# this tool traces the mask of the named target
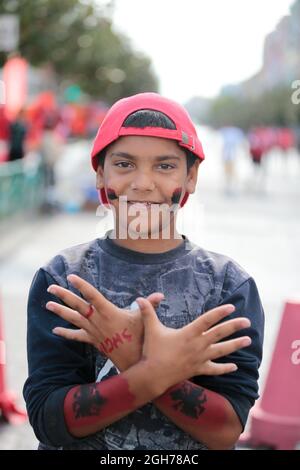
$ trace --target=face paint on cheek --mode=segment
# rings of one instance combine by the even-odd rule
[[[171,197],[172,204],[178,204],[180,200],[182,192],[182,188],[176,188],[173,193],[172,198]]]
[[[119,199],[118,198],[115,192],[112,188],[107,188],[107,195],[108,199],[112,201],[113,200]]]

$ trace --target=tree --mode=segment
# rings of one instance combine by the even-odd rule
[[[20,36],[19,51],[33,66],[52,65],[60,80],[65,79],[72,83],[78,84],[86,93],[98,98],[104,98],[110,103],[123,96],[137,92],[157,90],[157,80],[151,68],[151,62],[147,57],[134,51],[128,39],[124,36],[113,31],[111,20],[107,12],[111,2],[95,3],[91,0],[2,0],[0,6],[0,14],[7,13],[18,14],[20,21]],[[7,55],[0,51],[0,66],[4,64]]]
[[[232,125],[238,126],[246,130],[255,125],[280,126],[295,126],[300,125],[300,105],[293,104],[291,98],[293,90],[289,87],[285,86],[279,86],[262,93],[255,98],[244,98],[240,96],[227,96],[221,95],[214,100],[209,111],[209,123],[217,127]]]

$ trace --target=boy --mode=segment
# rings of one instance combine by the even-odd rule
[[[115,228],[101,239],[65,250],[37,272],[32,285],[28,305],[28,342],[29,376],[24,387],[24,394],[31,423],[43,448],[56,447],[63,449],[228,449],[233,447],[245,425],[249,411],[257,397],[258,368],[261,360],[263,335],[263,311],[255,283],[241,267],[227,257],[200,249],[176,231],[176,209],[183,206],[195,189],[199,164],[204,158],[202,147],[190,118],[181,106],[155,93],[144,93],[118,101],[109,111],[98,132],[92,152],[92,164],[97,173],[97,186],[103,203],[114,211]],[[138,213],[138,225],[134,216]]]

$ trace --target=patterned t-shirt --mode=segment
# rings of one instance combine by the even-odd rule
[[[199,248],[183,236],[183,241],[177,248],[163,253],[145,254],[121,247],[114,242],[107,233],[103,238],[64,250],[36,273],[30,291],[28,305],[28,350],[29,376],[24,387],[24,395],[31,424],[43,448],[57,447],[64,449],[132,449],[171,450],[206,449],[205,445],[195,440],[177,426],[151,403],[146,405],[95,434],[82,439],[76,438],[69,433],[64,420],[63,403],[67,392],[75,385],[105,380],[118,373],[112,362],[91,346],[66,340],[51,333],[54,326],[66,326],[66,322],[46,309],[45,304],[54,297],[46,291],[49,284],[56,283],[77,293],[80,293],[66,281],[69,274],[77,274],[95,286],[108,299],[120,308],[131,307],[138,296],[146,297],[153,292],[162,292],[165,297],[156,310],[160,320],[164,325],[174,328],[180,328],[189,323],[205,312],[221,304],[232,303],[237,309],[227,319],[242,316],[251,319],[251,327],[231,336],[248,335],[253,339],[251,345],[218,360],[222,362],[235,362],[239,369],[235,372],[219,376],[197,376],[192,379],[195,383],[222,395],[230,402],[244,427],[249,411],[258,396],[258,369],[261,361],[264,324],[263,310],[254,280],[236,263],[228,257]]]

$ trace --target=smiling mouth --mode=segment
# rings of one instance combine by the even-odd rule
[[[153,205],[159,205],[162,203],[151,201],[127,201],[127,204],[134,205],[132,204],[147,206],[151,207],[149,206]]]

